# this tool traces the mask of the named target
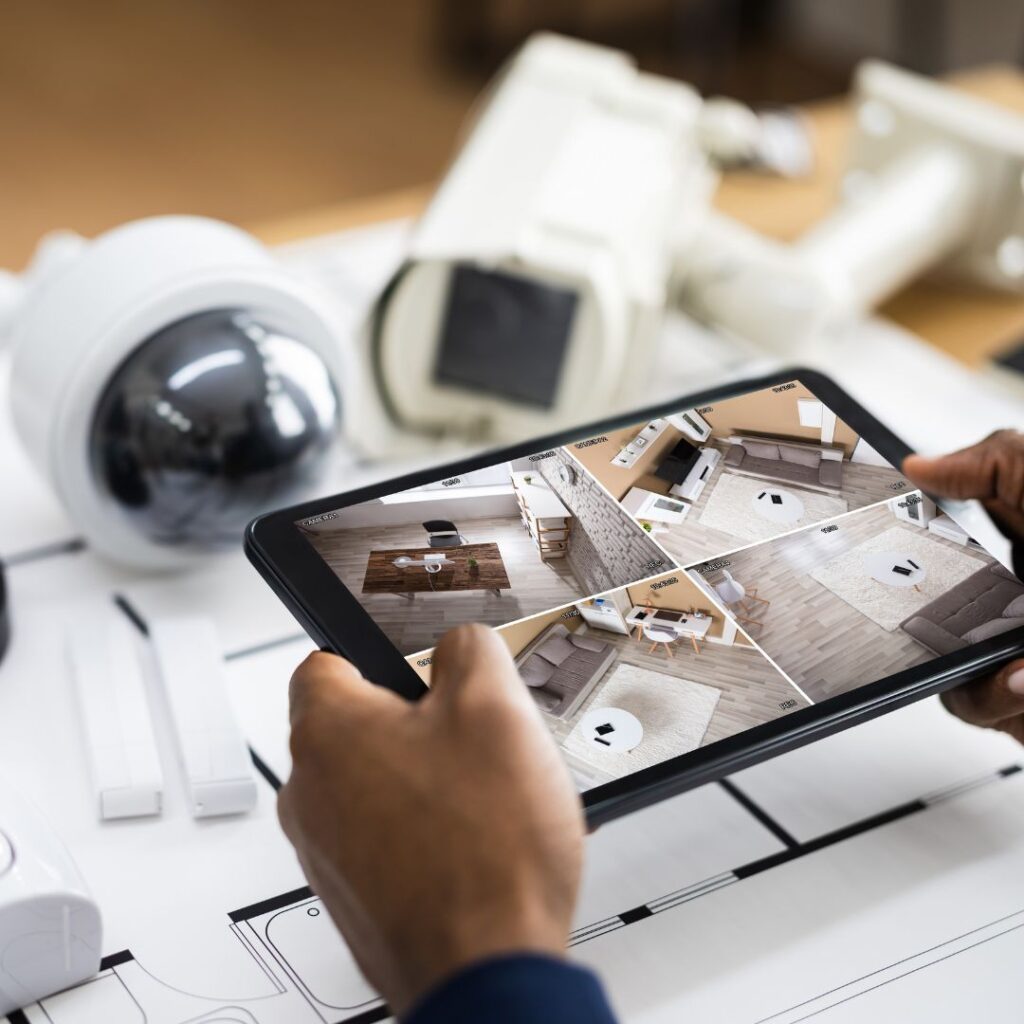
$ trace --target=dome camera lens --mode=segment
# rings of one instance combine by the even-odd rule
[[[340,424],[340,402],[326,365],[311,348],[267,319],[243,310],[216,310],[190,316],[157,331],[136,348],[113,374],[99,399],[88,438],[91,467],[99,487],[130,523],[149,539],[160,543],[223,546],[238,543],[245,524],[255,515],[298,499],[321,475]]]

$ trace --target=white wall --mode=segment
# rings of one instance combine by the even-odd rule
[[[869,444],[861,437],[855,447],[850,460],[853,463],[892,468],[891,464],[884,458]]]
[[[318,532],[332,532],[340,528],[373,527],[418,524],[431,519],[447,519],[459,524],[460,520],[500,517],[519,517],[518,506],[513,493],[479,496],[461,496],[454,492],[446,492],[438,497],[426,497],[421,501],[386,504],[376,500],[339,510],[336,518],[324,521],[306,528]]]
[[[438,480],[417,488],[411,488],[410,491],[417,493],[425,491],[454,491],[464,487],[474,487],[504,485],[509,484],[510,478],[509,463],[500,463],[494,466],[463,474],[445,481]]]

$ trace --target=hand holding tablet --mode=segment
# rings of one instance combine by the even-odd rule
[[[465,625],[447,634],[435,653],[434,687],[426,699],[413,704],[365,680],[354,666],[330,654],[313,654],[296,670],[291,685],[293,771],[279,798],[280,819],[310,882],[354,951],[368,980],[388,998],[392,1011],[402,1016],[418,997],[460,968],[484,958],[526,953],[561,956],[567,940],[582,865],[583,816],[568,774],[516,672],[506,648],[491,630]]]
[[[1019,575],[1024,567],[1024,434],[1013,430],[1003,430],[960,452],[932,459],[916,455],[908,456],[903,463],[903,470],[913,482],[942,496],[980,500],[1013,544],[1015,566]],[[993,673],[964,686],[950,690],[942,695],[943,702],[950,711],[970,724],[998,729],[1024,743],[1024,658],[1016,658]]]
[[[908,454],[907,447],[825,377],[796,370],[684,398],[678,402],[262,517],[247,532],[247,551],[254,564],[322,647],[344,654],[380,686],[415,700],[436,685],[436,645],[451,626],[478,621],[494,627],[519,672],[521,697],[538,709],[580,791],[591,824],[609,819],[967,680],[983,678],[1024,652],[1024,586],[897,469]],[[952,480],[953,494],[978,493],[1001,525],[1021,520],[1012,441],[998,436],[983,481]],[[593,724],[630,723],[630,742],[596,743]],[[694,624],[649,636],[639,625],[649,614]],[[928,487],[940,493],[950,469],[931,465]],[[450,525],[442,555],[431,530],[439,519]],[[447,567],[428,580],[427,565],[440,554]],[[906,470],[928,475],[929,463],[909,458]],[[792,514],[765,516],[763,508],[791,509]],[[952,457],[959,473],[973,458]]]

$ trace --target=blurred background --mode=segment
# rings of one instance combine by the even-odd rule
[[[169,212],[192,212],[252,225],[295,211],[430,182],[440,175],[474,97],[497,67],[531,32],[543,27],[628,49],[643,67],[689,81],[705,93],[725,93],[755,104],[801,102],[842,93],[857,59],[875,55],[930,74],[997,63],[1020,63],[1024,52],[1024,5],[1016,0],[633,0],[297,0],[180,0],[173,2],[114,0],[88,4],[65,2],[3,4],[0,54],[0,266],[22,267],[42,232],[64,226],[90,235],[130,218]]]

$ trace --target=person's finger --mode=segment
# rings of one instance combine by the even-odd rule
[[[458,626],[444,635],[433,654],[431,677],[431,691],[443,703],[459,698],[501,695],[520,703],[526,694],[524,685],[520,679],[508,647],[492,629],[478,625]]]
[[[943,456],[931,458],[915,454],[905,457],[902,468],[906,476],[923,489],[939,495],[959,499],[978,499],[987,503],[997,503],[999,512],[1011,520],[1011,525],[1019,528],[1024,521],[1024,434],[1009,430],[1003,430],[968,448]]]
[[[310,654],[295,670],[290,680],[289,691],[290,718],[292,725],[309,713],[310,709],[339,693],[357,693],[373,685],[366,681],[356,667],[341,657],[325,652],[318,651]]]
[[[982,726],[994,727],[1007,720],[1024,714],[1024,659],[1019,659],[1008,664],[994,674],[943,693],[942,700],[948,710],[970,724]]]

